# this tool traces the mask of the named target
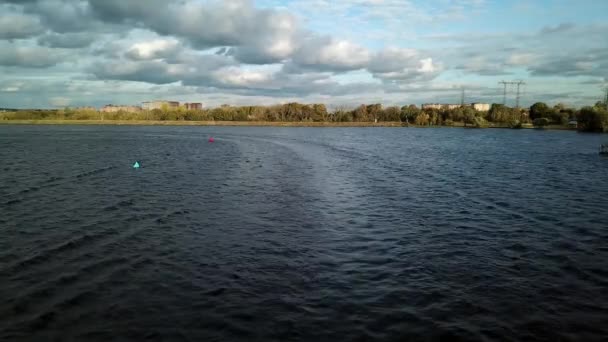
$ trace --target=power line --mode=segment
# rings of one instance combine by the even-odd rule
[[[499,83],[499,84],[503,84],[504,86],[503,105],[507,106],[506,105],[507,91],[507,86],[508,82],[502,81],[500,82]]]
[[[519,81],[515,84],[517,84],[517,91],[516,104],[516,108],[519,108],[520,104],[520,86],[525,85],[526,83],[522,81]]]
[[[462,87],[461,100],[461,106],[464,106],[465,100],[465,87]]]
[[[506,81],[502,81],[498,83],[504,85],[503,101],[503,105],[507,106],[506,105],[507,99],[507,86],[510,85],[516,85],[517,87],[516,104],[516,108],[519,108],[520,100],[520,88],[521,86],[526,84],[525,82],[521,81],[509,81],[511,82]]]

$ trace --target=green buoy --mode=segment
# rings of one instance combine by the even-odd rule
[[[137,169],[140,168],[140,164],[136,161],[134,165],[133,164],[133,168]]]

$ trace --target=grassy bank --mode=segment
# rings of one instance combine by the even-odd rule
[[[207,121],[159,120],[89,120],[44,119],[40,120],[0,120],[0,125],[115,125],[119,126],[123,125],[140,126],[225,126],[270,127],[417,127],[422,128],[435,127],[474,128],[470,125],[466,126],[461,122],[455,122],[448,126],[434,126],[409,124],[400,122],[305,122],[258,121]],[[542,128],[546,130],[577,130],[566,126],[552,125]],[[484,128],[493,128],[512,129],[507,125],[491,124]],[[521,129],[538,129],[530,125],[524,125]]]
[[[134,125],[157,126],[266,126],[289,127],[398,127],[407,126],[407,124],[399,122],[380,122],[376,123],[370,122],[284,122],[262,121],[185,121],[181,120],[177,121],[134,120],[66,120],[0,120],[0,124],[33,125]]]

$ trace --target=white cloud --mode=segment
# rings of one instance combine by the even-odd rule
[[[135,43],[127,52],[127,55],[135,59],[154,59],[165,56],[169,54],[174,53],[180,47],[180,43],[177,39],[171,38],[167,38],[165,39],[157,39],[149,41]]]
[[[389,48],[376,54],[370,64],[368,69],[375,77],[385,81],[395,82],[402,81],[428,81],[433,79],[438,76],[443,69],[443,65],[441,63],[434,61],[432,57],[424,56],[421,52],[411,49]]]
[[[538,57],[534,54],[530,53],[515,53],[517,54],[513,54],[507,59],[507,64],[513,66],[526,66],[531,64]]]
[[[418,70],[416,70],[422,73],[432,73],[436,71],[437,70],[437,66],[433,64],[433,59],[431,58],[428,58],[420,60],[420,66]]]
[[[219,82],[229,85],[236,86],[241,86],[246,87],[258,85],[270,81],[272,78],[272,74],[269,72],[250,70],[245,70],[241,68],[235,67],[224,67],[214,72],[213,75]]]
[[[371,53],[367,48],[346,40],[339,40],[326,37],[312,37],[306,41],[300,49],[295,54],[293,60],[298,65],[315,69],[340,70],[350,70],[363,68],[367,66],[371,59]]]

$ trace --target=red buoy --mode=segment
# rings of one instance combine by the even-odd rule
[[[212,137],[210,137],[208,141],[210,142],[208,143],[213,143],[214,142],[214,138]]]

